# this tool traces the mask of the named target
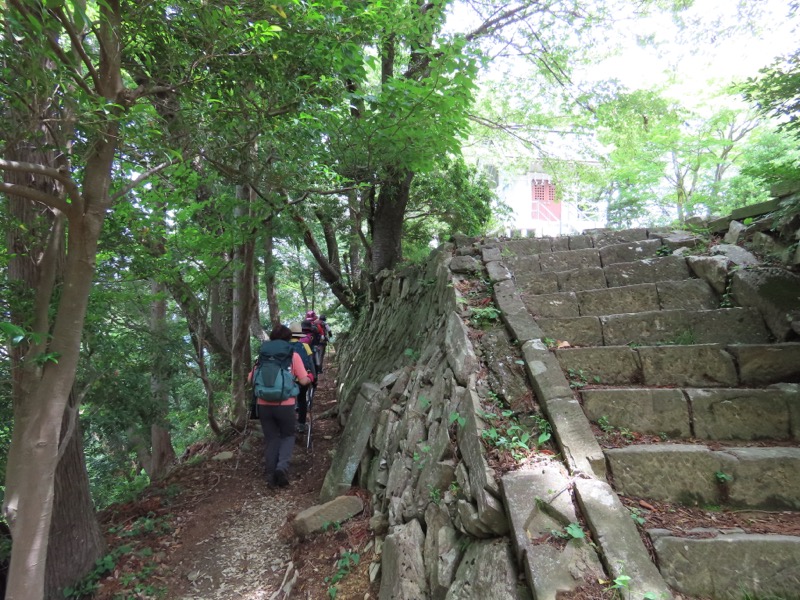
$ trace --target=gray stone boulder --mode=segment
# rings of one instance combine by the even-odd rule
[[[457,256],[453,257],[450,263],[450,270],[455,273],[469,273],[469,274],[478,272],[481,268],[481,263],[473,257],[468,255],[466,256]]]
[[[757,257],[750,252],[738,246],[730,244],[719,244],[711,249],[712,254],[721,255],[725,257],[735,265],[742,267],[755,266],[760,262]]]
[[[328,525],[339,524],[362,512],[364,508],[364,502],[358,496],[340,496],[324,504],[310,507],[304,510],[296,516],[292,524],[295,532],[300,536],[304,536],[316,531],[323,531]]]
[[[721,295],[726,292],[728,271],[731,262],[726,256],[689,256],[686,259],[689,266],[696,276],[707,281],[716,292]]]
[[[468,335],[467,328],[457,313],[451,312],[447,318],[445,338],[445,348],[449,365],[453,372],[457,381],[461,385],[466,385],[469,375],[477,369],[478,362]]]
[[[755,307],[762,315],[773,335],[780,341],[785,341],[793,332],[792,323],[800,318],[800,276],[780,268],[762,268],[758,269],[736,271],[732,278],[731,291],[734,300],[738,305]]]
[[[459,566],[455,579],[446,596],[446,600],[530,600],[530,594],[526,588],[519,583],[517,569],[507,539],[501,539],[471,543]],[[389,597],[381,594],[381,598]]]
[[[428,600],[429,596],[423,557],[423,552],[425,537],[418,520],[413,520],[408,523],[397,527],[386,538],[384,543],[381,564],[381,581],[379,598],[395,600]]]

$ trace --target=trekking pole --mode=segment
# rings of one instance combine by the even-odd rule
[[[315,387],[313,384],[308,386],[307,397],[307,416],[306,423],[307,429],[306,433],[307,437],[306,444],[307,451],[312,450],[312,438],[313,416],[313,399],[315,391]]]

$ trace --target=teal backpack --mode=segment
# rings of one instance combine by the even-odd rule
[[[282,340],[275,340],[262,343],[259,352],[259,356],[253,381],[255,397],[268,402],[280,402],[298,396],[299,388],[291,371],[292,356],[295,351],[289,342]]]

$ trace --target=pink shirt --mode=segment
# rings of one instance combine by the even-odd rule
[[[307,372],[302,360],[298,354],[295,351],[292,355],[291,372],[294,377],[299,379],[300,377],[307,378]],[[296,397],[291,397],[277,404],[274,402],[266,402],[259,398],[257,400],[257,405],[272,406],[277,406],[275,405],[283,406],[294,405],[296,401]],[[251,382],[255,371],[255,366],[249,377]]]

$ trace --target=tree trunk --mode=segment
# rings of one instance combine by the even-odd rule
[[[270,324],[273,328],[281,324],[279,303],[278,299],[275,274],[277,268],[274,257],[274,238],[272,234],[271,222],[267,224],[264,247],[265,283]]]
[[[153,338],[153,349],[151,381],[151,393],[153,405],[155,409],[150,416],[150,447],[149,464],[146,470],[151,480],[158,480],[164,477],[176,458],[169,431],[165,426],[167,416],[169,412],[168,377],[160,350],[166,335],[167,302],[164,293],[166,288],[162,283],[151,282],[151,291],[154,298],[151,305],[151,320],[150,327]]]
[[[235,248],[233,256],[235,279],[231,309],[232,332],[231,375],[233,402],[232,422],[237,430],[243,429],[249,418],[250,399],[247,390],[246,382],[250,367],[251,355],[249,326],[254,308],[252,303],[253,295],[252,291],[255,251],[255,240],[250,236]],[[249,186],[244,186],[236,192],[245,205],[237,211],[242,215],[249,210],[249,204],[252,200],[253,193]]]
[[[55,473],[54,513],[50,531],[46,568],[46,599],[51,600],[62,600],[61,588],[75,584],[94,567],[95,563],[105,553],[105,540],[97,519],[90,491],[78,411],[78,400],[74,391],[69,397],[69,412],[74,427],[69,426],[68,418],[63,421],[61,443],[64,451]]]
[[[410,188],[413,177],[413,172],[390,168],[386,177],[381,184],[381,188],[372,218],[372,273],[376,274],[385,269],[392,269],[402,258],[402,249],[401,245],[404,215],[409,199]]]

